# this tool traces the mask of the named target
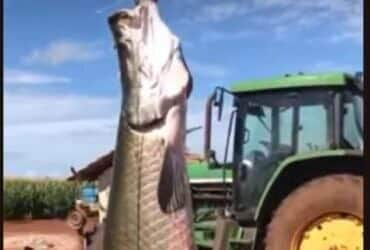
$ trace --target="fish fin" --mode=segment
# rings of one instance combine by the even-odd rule
[[[186,196],[186,186],[184,166],[180,166],[173,148],[168,147],[166,151],[164,161],[161,172],[158,187],[158,197],[159,205],[163,213],[171,213],[177,211],[185,206]]]
[[[193,89],[193,79],[192,74],[191,74],[188,66],[184,57],[181,45],[180,44],[179,51],[180,55],[180,59],[182,62],[184,66],[186,71],[187,71],[189,79],[188,80],[186,89],[187,93],[187,97],[188,99]]]

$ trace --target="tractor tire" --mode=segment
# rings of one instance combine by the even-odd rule
[[[317,178],[302,185],[285,198],[275,212],[267,228],[265,242],[265,250],[281,250],[336,249],[359,250],[363,249],[363,178],[358,176],[343,174],[337,174]]]
[[[77,210],[74,210],[70,212],[67,217],[67,224],[74,230],[81,230],[84,226],[86,222],[86,218],[84,214]]]

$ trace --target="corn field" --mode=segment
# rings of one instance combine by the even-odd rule
[[[3,186],[3,215],[6,220],[29,218],[37,219],[52,218],[64,218],[73,206],[79,192],[79,185],[73,182],[69,182],[61,180],[46,180],[42,179],[38,180],[22,179],[5,179]]]

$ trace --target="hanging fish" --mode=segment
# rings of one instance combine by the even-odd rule
[[[183,56],[179,40],[169,29],[160,17],[156,2],[152,0],[137,1],[135,8],[128,10],[121,10],[110,16],[108,20],[118,54],[118,58],[122,84],[123,96],[113,167],[113,178],[111,187],[103,245],[105,250],[184,250],[197,249],[192,239],[192,209],[190,187],[185,167],[185,131],[187,100],[192,88],[192,78]]]

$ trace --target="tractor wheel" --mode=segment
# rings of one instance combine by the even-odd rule
[[[275,212],[267,230],[265,241],[265,250],[310,250],[314,249],[321,250],[339,249],[354,250],[363,250],[363,178],[357,176],[341,174],[343,175],[331,175],[315,179],[301,186],[285,198]]]
[[[74,210],[70,212],[67,217],[67,223],[72,229],[76,230],[80,230],[85,225],[86,221],[86,217],[81,212],[77,210]]]

